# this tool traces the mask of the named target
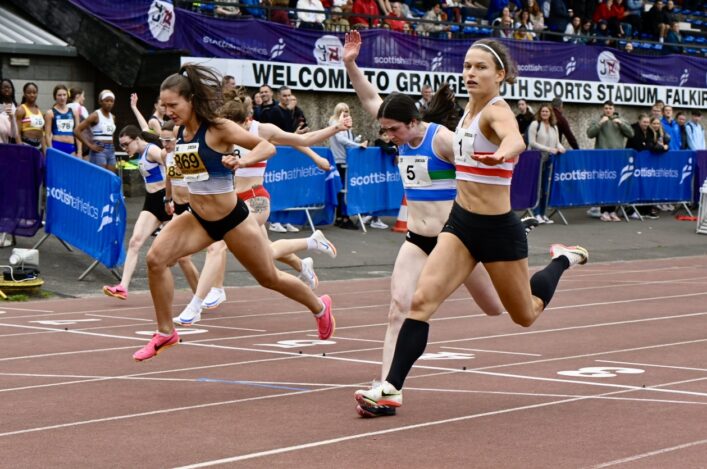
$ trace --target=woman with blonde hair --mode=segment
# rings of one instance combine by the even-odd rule
[[[532,150],[538,150],[542,152],[541,165],[541,169],[540,192],[538,198],[538,203],[533,212],[539,224],[550,224],[555,223],[545,215],[547,205],[548,191],[551,175],[551,163],[550,154],[564,153],[566,150],[560,142],[560,138],[555,115],[551,105],[547,103],[540,106],[535,116],[535,120],[531,123],[528,129],[528,139],[529,143],[528,148]]]

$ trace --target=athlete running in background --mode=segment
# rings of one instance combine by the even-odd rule
[[[364,416],[376,416],[376,412],[369,412],[377,406],[397,407],[402,405],[402,386],[413,364],[423,353],[427,343],[429,320],[444,300],[456,290],[481,263],[486,267],[495,291],[514,322],[525,327],[532,325],[549,303],[564,271],[574,265],[587,263],[588,251],[578,246],[551,245],[551,263],[529,278],[527,256],[527,239],[521,222],[510,207],[510,184],[515,161],[525,146],[512,110],[499,95],[500,86],[505,81],[512,83],[516,75],[515,66],[505,46],[495,40],[483,39],[472,44],[464,58],[463,79],[470,96],[470,101],[452,139],[447,139],[445,143],[454,153],[456,166],[457,194],[451,213],[419,277],[408,316],[400,329],[391,366],[384,382],[368,390],[356,391],[357,411]],[[350,33],[345,48],[345,56],[361,47],[358,33]]]

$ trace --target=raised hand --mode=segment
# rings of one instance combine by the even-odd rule
[[[342,115],[337,124],[337,129],[340,131],[349,130],[352,126],[352,119],[350,115]]]
[[[343,63],[354,63],[359,54],[362,42],[361,37],[359,32],[355,30],[345,34],[345,42],[343,52]]]
[[[138,97],[137,93],[132,93],[130,96],[130,104],[131,108],[133,108],[137,107]]]

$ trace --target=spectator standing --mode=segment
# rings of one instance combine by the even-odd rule
[[[701,112],[697,110],[693,110],[691,113],[691,121],[686,124],[688,147],[692,150],[706,150],[705,139],[705,130],[701,123],[702,117]]]
[[[670,23],[668,14],[664,10],[664,5],[663,0],[656,0],[653,6],[645,15],[642,22],[644,28],[643,32],[652,35],[657,38],[660,42],[664,42],[664,40],[667,35]]]
[[[487,12],[487,20],[490,22],[495,20],[498,18],[503,16],[502,11],[503,13],[504,8],[509,8],[513,5],[514,9],[519,9],[523,8],[522,0],[490,0]]]
[[[263,111],[277,105],[277,103],[273,98],[273,92],[272,88],[268,85],[260,85],[258,93],[260,100],[260,104],[256,107],[254,99],[254,119],[260,121],[261,121],[261,115]]]
[[[662,153],[668,151],[670,147],[670,135],[666,133],[664,128],[662,124],[662,119],[655,118],[651,118],[651,128],[653,132],[654,139],[651,151],[655,153]]]
[[[23,87],[23,94],[20,107],[16,109],[15,116],[17,128],[20,130],[16,136],[16,143],[20,144],[24,143],[44,152],[44,127],[45,121],[41,110],[37,104],[38,86],[32,82],[27,82]]]
[[[579,17],[583,19],[591,19],[596,9],[597,4],[597,0],[573,0],[571,3],[573,10],[574,15]]]
[[[235,77],[234,77],[230,75],[225,75],[222,80],[222,92],[224,95],[230,91],[236,88],[236,82]],[[156,101],[156,104],[159,100],[159,97]]]
[[[626,148],[635,150],[636,151],[648,151],[652,150],[655,140],[654,132],[650,127],[650,115],[643,113],[639,115],[636,123],[632,124],[632,128],[634,133],[633,136],[628,139],[626,143]]]
[[[346,191],[347,148],[367,148],[367,141],[355,142],[351,129],[345,131],[339,132],[329,139],[330,146],[342,183],[343,189],[338,195],[338,203],[336,213],[335,225],[343,229],[356,230],[358,229],[357,225],[350,219],[346,204]],[[342,118],[347,117],[351,114],[347,103],[338,103],[335,107],[333,115],[330,117],[329,122],[337,122]]]
[[[543,11],[546,21],[547,28],[551,31],[560,32],[564,32],[568,23],[570,22],[571,18],[566,4],[564,0],[545,0],[543,7]],[[560,41],[558,37],[552,36],[551,40]]]
[[[527,4],[527,8],[530,14],[530,20],[536,33],[542,33],[545,28],[545,19],[542,10],[538,4],[538,0],[528,0]]]
[[[44,131],[46,148],[54,148],[67,154],[80,156],[77,152],[77,148],[75,144],[74,129],[79,123],[79,118],[77,113],[67,105],[69,90],[64,84],[56,85],[53,91],[53,96],[55,100],[54,106],[45,113],[45,124]]]
[[[580,39],[580,43],[587,44],[592,44],[596,42],[593,38],[594,36],[593,25],[591,19],[583,19],[582,21],[580,33],[581,38]]]
[[[403,32],[403,27],[406,22],[403,15],[400,2],[392,2],[391,5],[392,10],[387,16],[384,23],[388,24],[393,31]]]
[[[652,106],[651,111],[651,119],[655,118],[659,120],[662,119],[662,113],[664,105],[662,105],[658,103],[657,103]]]
[[[423,17],[423,19],[430,22],[423,22],[418,24],[417,32],[424,33],[428,33],[431,37],[446,38],[448,33],[449,27],[440,23],[446,20],[446,14],[442,11],[440,3],[436,3],[427,11]]]
[[[595,138],[595,149],[621,149],[625,148],[625,139],[633,136],[633,130],[631,126],[615,112],[614,104],[610,101],[605,101],[603,109],[603,113],[600,119],[592,121],[586,133],[588,138]],[[600,220],[620,222],[621,220],[616,213],[616,206],[602,206]]]
[[[320,30],[324,30],[324,22],[326,17],[324,8],[320,0],[298,0],[296,6],[297,10],[297,15],[299,22],[299,28],[303,29]],[[301,11],[303,10],[311,10],[309,11]]]
[[[288,101],[288,108],[292,113],[294,124],[296,134],[297,133],[305,133],[309,131],[308,123],[303,111],[298,105],[298,101],[296,95],[291,95]]]
[[[357,28],[355,27],[361,28],[376,27],[380,24],[378,18],[369,18],[368,16],[380,16],[381,14],[379,7],[375,0],[354,0],[352,10],[352,14],[369,15],[367,16],[351,16],[349,20],[352,27]]]
[[[282,86],[278,92],[279,101],[272,101],[272,105],[265,105],[265,98],[260,114],[260,122],[273,124],[286,132],[293,132],[296,130],[294,120],[294,115],[293,111],[289,109],[289,100],[292,94],[290,87]]]
[[[567,119],[563,116],[564,109],[562,100],[558,96],[552,100],[552,106],[556,121],[561,143],[563,136],[572,149],[579,149],[579,146]]]
[[[281,24],[292,25],[289,17],[287,8],[289,7],[289,0],[271,0],[272,7],[282,7],[280,8],[273,8],[269,10],[270,17],[270,21]]]
[[[0,114],[0,143],[15,143],[19,133],[15,115],[17,107],[15,99],[15,90],[13,82],[8,79],[3,79],[0,85]]]
[[[525,28],[525,33],[530,40],[534,40],[536,36],[534,32],[534,26],[530,18],[530,12],[526,9],[522,9],[517,18],[515,25],[516,30],[520,30],[521,28]],[[526,37],[520,37],[515,39],[526,40]]]
[[[515,116],[519,127],[519,130],[524,139],[527,146],[528,140],[528,136],[527,131],[530,124],[534,121],[535,117],[532,111],[528,105],[525,99],[520,99],[517,103],[519,113]]]
[[[643,0],[625,0],[626,15],[622,21],[631,25],[632,33],[635,36],[642,28],[642,17],[644,10],[644,4]]]
[[[338,6],[334,6],[331,10],[329,19],[325,20],[324,26],[326,31],[341,32],[348,32],[350,29],[349,21],[342,17],[342,9]]]
[[[677,112],[675,120],[676,121],[680,135],[680,145],[679,150],[689,150],[688,141],[688,136],[686,126],[687,120],[687,116],[682,112]]]
[[[431,85],[423,85],[421,89],[421,98],[416,102],[416,106],[418,110],[422,113],[427,112],[430,103],[433,95],[433,91]]]
[[[560,142],[559,132],[556,125],[556,120],[552,108],[550,104],[542,104],[538,110],[533,121],[528,128],[528,145],[530,150],[538,150],[542,152],[541,165],[541,175],[539,199],[536,207],[533,212],[539,224],[552,224],[554,222],[546,216],[548,191],[551,175],[551,160],[549,155],[554,155],[560,153],[564,153],[565,149]]]
[[[669,150],[679,150],[682,145],[680,131],[677,123],[674,119],[672,106],[666,105],[663,108],[663,118],[661,119],[661,123],[666,134],[670,137]]]
[[[678,22],[672,22],[667,33],[664,46],[663,51],[669,54],[671,53],[676,54],[683,54],[683,47],[679,44],[683,44],[683,39],[680,31]]]

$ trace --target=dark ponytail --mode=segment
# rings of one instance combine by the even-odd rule
[[[214,125],[218,115],[218,109],[223,105],[223,97],[221,81],[216,71],[211,68],[191,63],[187,63],[180,68],[179,72],[166,78],[161,85],[160,90],[172,90],[191,103],[194,112],[200,121],[205,122],[209,125]]]
[[[162,148],[162,145],[158,135],[154,134],[153,132],[143,131],[134,125],[127,125],[120,131],[119,138],[125,136],[126,136],[132,139],[136,139],[139,138],[149,143],[155,144],[160,148]]]
[[[448,83],[444,83],[433,96],[428,107],[427,111],[423,113],[422,120],[426,122],[433,122],[445,126],[451,130],[455,130],[460,118],[456,105],[455,94]]]

